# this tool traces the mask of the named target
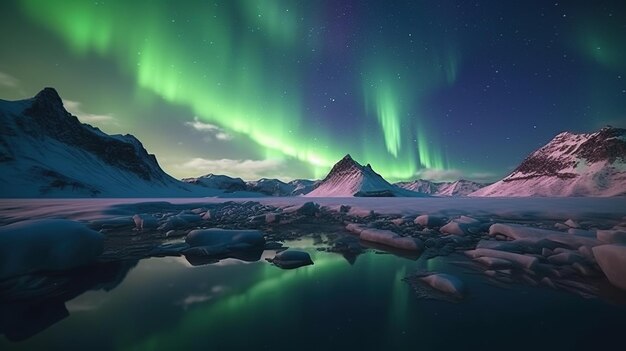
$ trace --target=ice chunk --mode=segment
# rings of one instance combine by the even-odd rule
[[[475,261],[480,263],[488,267],[495,269],[502,269],[511,268],[512,264],[511,261],[504,259],[484,256],[483,257],[479,257],[474,259]]]
[[[360,239],[385,245],[404,250],[421,250],[423,247],[421,240],[408,237],[402,237],[392,231],[370,228],[364,228],[360,233]]]
[[[315,216],[320,210],[320,204],[313,202],[307,202],[301,205],[296,205],[284,208],[282,212],[286,214],[295,213],[307,216]]]
[[[518,254],[510,252],[481,248],[476,248],[478,249],[466,251],[466,255],[473,258],[485,257],[489,257],[503,259],[507,260],[511,262],[518,267],[532,269],[539,263],[538,259],[536,257]]]
[[[281,268],[286,269],[292,269],[314,264],[310,256],[307,252],[302,251],[290,250],[286,250],[275,255],[274,259],[267,259],[268,261]]]
[[[416,217],[414,221],[415,224],[417,224],[421,225],[425,227],[429,227],[440,226],[444,224],[444,220],[442,217],[430,215],[421,215],[417,217]]]
[[[626,246],[617,244],[608,244],[594,247],[592,250],[598,264],[611,283],[623,290],[626,290]]]
[[[574,249],[584,245],[593,247],[601,244],[598,240],[581,236],[573,235],[551,230],[541,229],[512,224],[505,224],[495,223],[489,229],[489,234],[492,235],[501,234],[513,239],[520,239],[539,244],[542,240],[546,240],[558,243]]]
[[[616,230],[598,230],[596,234],[597,235],[597,239],[604,243],[617,243],[626,244],[626,231]]]
[[[436,273],[420,278],[420,280],[426,283],[435,289],[444,293],[449,294],[457,298],[463,298],[467,291],[467,289],[463,281],[456,277],[448,274],[440,273]]]
[[[565,224],[565,225],[571,228],[580,228],[580,225],[578,223],[571,219],[569,219],[563,223]]]
[[[463,236],[463,235],[467,234],[468,225],[464,223],[456,222],[458,221],[454,220],[448,223],[440,228],[440,232],[446,234],[451,234]]]
[[[564,265],[568,264],[567,265],[575,263],[584,261],[584,259],[581,255],[571,252],[562,252],[548,257],[548,261],[553,264]]]
[[[103,235],[87,227],[81,223],[69,220],[57,219],[44,219],[42,220],[28,220],[0,227],[0,279],[11,277],[41,270],[64,270],[84,265],[94,261],[103,251]]]

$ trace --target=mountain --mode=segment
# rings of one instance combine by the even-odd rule
[[[407,190],[429,194],[436,194],[439,188],[442,183],[436,183],[428,180],[420,179],[415,180],[403,182],[393,183],[397,186]]]
[[[319,180],[297,179],[292,181],[291,180],[288,184],[292,186],[294,190],[290,191],[292,196],[296,196],[303,195],[309,193],[316,188],[321,183]]]
[[[437,196],[465,196],[487,185],[485,184],[462,179],[452,182],[434,182],[422,179],[418,179],[410,182],[400,182],[393,184],[399,187],[409,190]]]
[[[448,182],[440,184],[436,193],[436,195],[441,196],[467,196],[472,193],[486,186],[486,184],[467,180],[461,179],[454,182]]]
[[[404,189],[403,189],[389,183],[373,170],[369,164],[363,166],[353,160],[349,154],[336,163],[324,180],[320,182],[318,187],[304,196],[311,197],[381,197],[404,196],[417,196],[424,195]]]
[[[172,178],[161,169],[154,155],[148,153],[133,135],[107,135],[98,129],[83,123],[64,109],[62,100],[53,88],[45,88],[33,98],[19,101],[0,100],[0,197],[91,197],[192,196],[196,195],[196,188]]]
[[[188,183],[196,185],[207,188],[214,189],[222,190],[228,192],[247,191],[247,184],[240,178],[234,178],[224,175],[207,174],[196,178],[185,178],[181,181]]]
[[[586,134],[577,134],[565,132],[559,134],[547,144],[531,154],[510,174],[501,180],[491,185],[473,192],[469,196],[553,196],[557,197],[572,196],[611,196],[626,195],[626,129],[606,127],[594,133]]]

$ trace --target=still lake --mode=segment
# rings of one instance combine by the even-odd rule
[[[78,273],[71,279],[60,279],[71,293],[34,303],[26,297],[17,304],[2,304],[1,323],[5,333],[12,328],[14,342],[0,336],[0,349],[5,350],[316,350],[379,350],[518,349],[578,350],[623,347],[623,329],[626,318],[626,305],[601,298],[585,299],[576,295],[543,287],[513,285],[508,289],[491,285],[482,275],[467,270],[457,263],[466,260],[462,255],[415,260],[370,250],[351,263],[339,254],[317,250],[310,238],[285,244],[309,252],[316,264],[292,270],[282,270],[265,261],[247,262],[230,259],[202,266],[192,266],[182,257],[154,258],[110,264],[96,271]],[[413,272],[426,270],[455,274],[469,286],[469,296],[459,303],[420,299],[402,278]],[[273,257],[273,252],[265,251],[264,257]]]

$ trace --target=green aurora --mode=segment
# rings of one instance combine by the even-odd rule
[[[300,40],[308,28],[307,18],[313,18],[318,10],[314,4],[270,1],[232,1],[221,5],[208,4],[201,6],[202,16],[198,16],[199,7],[175,6],[167,1],[151,1],[149,6],[142,1],[94,3],[77,0],[54,0],[48,1],[24,0],[22,4],[23,10],[34,20],[60,36],[76,55],[85,56],[95,54],[114,61],[120,70],[134,79],[138,88],[157,94],[167,102],[188,108],[203,121],[217,125],[225,130],[247,136],[264,150],[267,158],[294,158],[308,164],[314,177],[322,177],[336,161],[349,152],[360,160],[370,163],[385,177],[391,180],[408,179],[424,168],[444,168],[443,152],[423,123],[417,117],[420,101],[443,84],[454,84],[458,58],[442,48],[437,54],[388,58],[373,54],[372,64],[365,64],[360,75],[364,100],[363,122],[358,125],[351,124],[349,136],[313,126],[309,121],[303,95],[302,76],[297,63],[314,54],[316,46],[321,45],[315,39],[304,43]]]

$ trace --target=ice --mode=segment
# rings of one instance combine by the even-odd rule
[[[608,244],[594,247],[592,250],[598,264],[610,282],[621,289],[626,291],[626,246],[617,244]]]
[[[489,234],[492,235],[501,234],[516,240],[523,240],[539,244],[542,240],[546,240],[561,244],[576,249],[581,246],[591,246],[591,247],[601,244],[598,240],[581,236],[566,234],[561,232],[524,226],[515,224],[505,224],[495,223],[489,229]]]
[[[596,234],[598,240],[604,243],[617,243],[626,244],[626,231],[618,230],[598,230]]]
[[[314,264],[310,256],[307,252],[294,250],[286,250],[275,255],[274,259],[268,259],[268,261],[281,268],[286,269],[292,269]]]
[[[511,261],[505,259],[492,257],[482,256],[483,257],[478,257],[473,260],[477,262],[478,262],[490,268],[495,269],[504,269],[511,268],[512,264]]]
[[[423,249],[423,243],[418,238],[403,237],[393,232],[392,231],[365,227],[357,224],[351,223],[346,226],[347,230],[355,234],[359,235],[360,239],[363,240],[381,244],[400,249],[414,251]]]
[[[0,227],[0,279],[16,276],[41,270],[63,270],[85,265],[93,261],[103,252],[103,235],[87,227],[83,224],[75,221],[60,219],[38,219],[28,220]]]
[[[441,273],[436,273],[421,278],[419,279],[431,286],[433,288],[444,293],[449,294],[457,298],[463,298],[467,292],[467,289],[463,281],[456,277],[452,275]]]
[[[539,262],[537,258],[532,256],[525,255],[509,252],[490,249],[480,248],[476,248],[478,249],[465,251],[467,255],[472,258],[487,257],[502,259],[507,260],[511,262],[515,265],[521,268],[527,268],[532,270]]]
[[[443,217],[436,216],[432,215],[421,215],[417,217],[416,217],[414,221],[415,224],[418,224],[429,228],[437,226],[441,226],[445,222]]]

